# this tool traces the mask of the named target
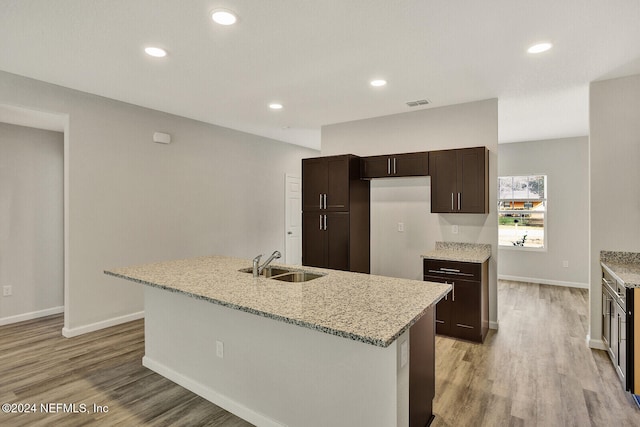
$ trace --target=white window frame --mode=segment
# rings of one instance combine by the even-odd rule
[[[498,233],[500,233],[500,220],[501,214],[508,213],[523,214],[537,214],[542,213],[544,218],[543,227],[543,234],[544,238],[542,247],[531,247],[514,245],[512,241],[510,245],[500,243],[500,237],[498,247],[501,249],[521,251],[526,251],[543,252],[548,250],[548,243],[549,239],[548,234],[548,175],[540,173],[539,174],[505,175],[498,177],[498,207],[497,211],[498,223]],[[543,197],[533,198],[521,197],[501,198],[500,189],[500,178],[507,178],[535,177],[544,177],[544,193]],[[528,202],[527,201],[544,202],[544,210],[535,210],[531,209],[527,210],[521,209],[501,210],[502,202]]]

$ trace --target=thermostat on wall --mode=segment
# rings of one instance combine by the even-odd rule
[[[171,135],[169,134],[159,132],[155,132],[153,135],[153,141],[157,143],[169,144],[171,141]]]

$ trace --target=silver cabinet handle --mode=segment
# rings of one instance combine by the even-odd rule
[[[397,174],[396,165],[396,158],[394,158],[393,161],[393,173],[394,175]]]
[[[454,208],[454,193],[451,193],[451,209],[453,212]]]
[[[621,316],[618,314],[617,318],[618,326],[617,330],[618,334],[618,342],[622,341],[621,340]]]
[[[324,215],[324,230],[327,230],[327,215]]]
[[[323,198],[322,196],[324,195],[320,194],[319,195],[320,199],[319,200],[319,209],[322,209],[323,208],[322,201],[323,203]]]
[[[461,193],[458,193],[458,210],[461,210]]]
[[[455,301],[455,282],[452,282],[452,301]]]
[[[326,211],[327,207],[327,194],[325,193],[323,197],[324,203],[324,208]]]
[[[474,329],[474,327],[472,326],[461,324],[457,323],[456,326],[469,329]]]
[[[319,228],[320,230],[324,229],[322,227],[322,215],[319,215]]]
[[[391,158],[388,158],[388,175],[392,174],[391,173]]]

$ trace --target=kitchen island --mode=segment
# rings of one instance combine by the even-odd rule
[[[264,277],[254,278],[251,273],[239,271],[251,266],[251,260],[212,256],[107,270],[107,274],[145,284],[145,366],[254,424],[261,426],[423,426],[430,421],[434,386],[434,306],[451,289],[449,285],[306,267],[303,269],[322,276],[306,282],[292,283]]]

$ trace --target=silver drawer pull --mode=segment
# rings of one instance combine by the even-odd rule
[[[469,329],[474,329],[474,327],[472,326],[461,324],[457,323],[456,326]]]
[[[443,323],[445,322],[441,320],[437,320],[436,318],[436,323]]]
[[[460,270],[458,269],[447,268],[441,267],[440,270],[450,272],[460,272]]]
[[[429,273],[442,274],[453,275],[462,276],[466,276],[470,277],[474,276],[473,274],[460,272],[456,273],[455,271],[443,271],[442,269],[440,270],[428,270]]]

